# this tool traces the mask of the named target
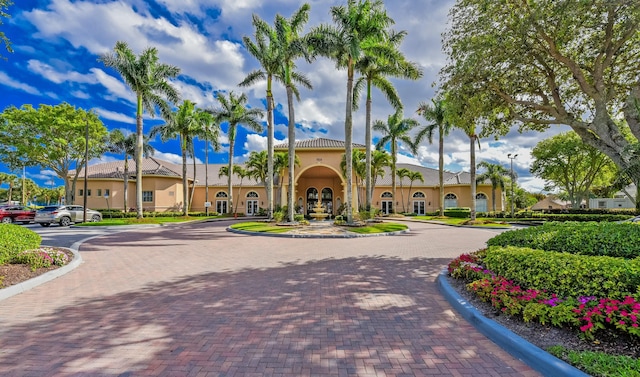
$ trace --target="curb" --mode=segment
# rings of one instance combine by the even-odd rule
[[[299,234],[275,233],[259,232],[253,232],[235,229],[227,226],[226,231],[238,234],[257,236],[285,238],[352,238],[373,237],[388,236],[392,236],[411,232],[409,229],[393,232],[378,233],[366,234],[359,234],[355,233],[349,234]]]
[[[546,376],[588,377],[589,375],[550,354],[510,331],[498,323],[483,316],[477,309],[462,298],[448,283],[446,277],[447,271],[443,270],[438,276],[437,281],[441,293],[460,315],[471,324],[480,332],[510,354],[522,361],[535,370]]]

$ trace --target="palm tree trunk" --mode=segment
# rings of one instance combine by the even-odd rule
[[[346,186],[346,197],[347,223],[353,223],[353,215],[352,210],[353,206],[352,183],[353,182],[352,171],[353,166],[352,161],[352,111],[353,99],[352,95],[353,89],[354,63],[353,58],[349,56],[348,67],[347,94],[346,105],[345,128],[345,152],[346,174],[347,183]]]
[[[232,191],[233,189],[232,185],[233,159],[234,137],[230,137],[229,140],[229,149],[230,147],[229,153],[228,172],[227,176],[228,196],[228,206],[227,210],[229,214],[233,212],[233,195]],[[231,129],[232,125],[229,125],[230,129],[229,134],[232,135]]]
[[[143,170],[142,166],[143,148],[143,124],[142,113],[143,109],[142,102],[142,98],[141,94],[137,94],[136,133],[136,153],[135,157],[136,161],[136,195],[137,217],[138,219],[143,218],[142,183],[142,174]]]
[[[396,163],[397,159],[396,152],[396,142],[394,138],[391,142],[392,164],[392,196],[393,200],[392,205],[392,213],[396,214],[396,204],[395,202],[397,197],[396,196]]]
[[[267,177],[266,188],[268,207],[268,218],[270,221],[273,217],[274,207],[274,186],[273,184],[274,168],[274,109],[272,89],[271,87],[272,83],[272,78],[270,74],[267,78],[267,140],[268,144],[267,157]]]
[[[372,188],[372,176],[371,172],[372,158],[371,146],[372,142],[371,117],[371,83],[368,79],[367,84],[366,118],[365,133],[366,142],[365,143],[366,148],[365,153],[365,159],[366,171],[365,176],[366,204],[366,210],[369,211],[371,210],[372,197],[373,186]]]
[[[182,165],[183,187],[183,216],[187,216],[188,212],[188,193],[187,170],[187,162],[186,149],[182,147]]]
[[[295,118],[293,104],[293,90],[290,83],[286,88],[289,116],[288,135],[289,141],[288,139],[289,178],[288,195],[287,206],[288,218],[290,222],[294,221],[295,179],[294,164],[295,166]]]
[[[208,137],[205,142],[205,202],[209,203],[209,194],[208,175],[208,156],[209,142]],[[207,205],[205,208],[205,212],[208,217],[209,214],[209,208]]]
[[[439,216],[444,218],[444,179],[443,175],[444,167],[444,162],[443,158],[444,150],[444,131],[441,126],[439,129],[439,198]]]
[[[193,177],[192,188],[191,193],[189,197],[189,204],[188,211],[192,211],[191,210],[192,204],[195,188],[196,180],[196,166],[195,153],[194,146],[192,143],[192,151],[193,163],[192,161],[193,167]],[[187,212],[186,216],[188,216],[188,212]]]
[[[494,214],[496,211],[496,187],[494,186],[492,186],[492,207]]]
[[[123,196],[123,201],[124,213],[128,212],[128,195],[129,175],[128,158],[128,154],[125,154],[124,169],[124,176],[123,180],[124,182]]]

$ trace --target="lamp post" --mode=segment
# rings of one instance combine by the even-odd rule
[[[515,154],[513,156],[510,152],[507,156],[510,160],[510,164],[511,186],[511,218],[514,218],[515,196],[515,178],[513,168],[513,160],[519,155]]]

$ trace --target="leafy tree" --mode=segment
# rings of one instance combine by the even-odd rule
[[[10,17],[8,13],[4,12],[9,6],[13,4],[12,1],[8,0],[0,0],[0,27],[3,23],[2,22],[2,18],[6,18]],[[0,31],[0,41],[4,42],[5,47],[8,52],[13,52],[10,41],[6,36],[4,32]],[[1,58],[3,56],[1,55],[0,55]]]
[[[195,136],[199,131],[199,124],[196,115],[196,109],[195,104],[189,100],[185,100],[178,108],[165,119],[166,123],[152,128],[150,134],[153,139],[158,134],[163,142],[173,138],[179,139],[182,159],[183,201],[183,216],[188,216],[189,204],[190,203],[188,190],[187,167],[187,158],[193,147],[193,140]],[[195,183],[195,167],[194,165],[194,185]],[[191,152],[191,156],[195,161],[195,157]]]
[[[4,110],[0,115],[0,159],[12,170],[21,169],[25,166],[38,166],[50,169],[65,181],[66,203],[73,203],[76,183],[82,167],[86,167],[85,152],[86,143],[85,139],[86,129],[89,128],[89,159],[99,157],[104,153],[107,130],[97,115],[93,112],[76,108],[66,102],[58,105],[41,105],[37,109],[28,104],[18,108],[12,106]],[[71,181],[68,174],[74,169]]]
[[[572,132],[570,133],[562,133],[539,142],[532,150],[533,162],[531,168],[531,173],[547,181],[548,185],[567,192],[569,200],[573,208],[578,208],[583,200],[588,200],[589,193],[593,185],[601,185],[612,180],[614,175],[615,167],[609,158],[595,148],[583,143],[578,135]]]
[[[159,62],[157,48],[147,48],[137,57],[125,42],[117,41],[113,52],[103,54],[99,59],[105,66],[114,68],[121,76],[124,81],[136,95],[136,133],[137,137],[135,159],[136,157],[136,196],[137,218],[143,218],[142,193],[142,162],[144,138],[143,125],[143,110],[152,116],[155,116],[157,107],[165,119],[169,118],[172,110],[169,102],[175,103],[179,102],[179,95],[176,89],[169,83],[170,79],[177,77],[180,71],[178,67]]]
[[[423,183],[424,183],[424,178],[422,174],[418,171],[411,171],[411,170],[407,173],[406,177],[409,179],[410,183],[408,194],[407,205],[408,209],[411,210],[410,201],[412,197],[411,195],[412,187],[414,181],[419,181]]]
[[[129,173],[129,157],[135,155],[136,147],[136,143],[137,135],[132,133],[126,136],[118,129],[114,129],[109,134],[107,148],[108,152],[124,155],[124,163],[123,180],[124,184],[123,191],[123,208],[126,213],[128,210],[128,182],[130,174]],[[155,151],[154,147],[150,145],[150,141],[148,136],[144,136],[143,141],[143,152],[144,156],[153,155]]]
[[[351,223],[353,219],[353,208],[352,181],[353,177],[352,152],[352,136],[353,126],[352,121],[354,77],[357,63],[366,56],[376,56],[380,57],[393,52],[391,46],[381,43],[384,39],[386,30],[393,22],[384,9],[384,3],[380,0],[348,0],[346,6],[332,6],[330,12],[335,25],[322,25],[316,28],[310,33],[313,40],[318,41],[314,45],[316,52],[330,58],[336,62],[336,67],[347,69],[347,79],[345,124],[346,186],[346,202],[347,222]]]
[[[372,143],[371,134],[371,116],[372,94],[371,90],[373,86],[377,87],[387,99],[394,109],[399,110],[403,108],[401,100],[394,86],[386,77],[395,77],[416,80],[422,77],[423,73],[416,63],[407,61],[403,54],[399,50],[399,46],[406,35],[406,31],[396,32],[390,31],[385,34],[383,40],[379,42],[387,45],[389,54],[383,56],[365,55],[356,64],[355,68],[361,75],[355,82],[353,90],[354,98],[353,102],[354,110],[357,110],[361,91],[366,89],[365,154],[365,161],[366,175],[365,180],[366,192],[365,207],[369,210],[371,206],[372,186],[371,164],[372,154],[371,147]]]
[[[470,109],[477,115],[485,117],[490,133],[506,134],[514,122],[519,123],[521,130],[544,130],[553,125],[568,125],[587,144],[604,153],[622,170],[630,169],[636,160],[629,152],[629,146],[638,143],[640,136],[640,113],[637,104],[640,99],[640,58],[640,1],[522,1],[458,0],[450,12],[451,27],[443,35],[444,47],[450,61],[441,71],[444,91],[453,91],[463,100],[478,99]],[[636,184],[640,182],[640,169],[632,169],[630,173]],[[627,123],[617,124],[615,120],[623,117]]]
[[[259,120],[263,115],[262,110],[247,107],[248,97],[243,93],[238,96],[231,92],[226,97],[223,92],[218,92],[217,97],[220,107],[212,111],[212,113],[220,123],[228,123],[227,135],[229,140],[229,158],[227,171],[233,171],[233,162],[236,131],[238,125],[242,125],[256,132],[262,131],[262,126]],[[233,199],[231,175],[228,175],[228,210],[233,211]]]
[[[507,168],[499,164],[490,163],[486,161],[482,161],[476,166],[480,169],[485,169],[485,171],[476,177],[476,183],[490,181],[492,186],[492,209],[494,213],[496,210],[496,189],[499,187],[504,193],[505,185],[505,177],[509,176],[510,172]]]
[[[433,134],[437,129],[438,135],[439,159],[438,169],[439,173],[439,216],[444,217],[444,137],[448,135],[453,126],[446,120],[445,103],[443,99],[437,100],[432,100],[432,105],[424,102],[420,102],[417,112],[425,118],[428,122],[433,122],[423,128],[416,137],[415,144],[419,144],[426,137],[431,145],[433,142]]]
[[[196,137],[204,139],[205,143],[205,201],[209,202],[208,164],[208,153],[212,143],[214,151],[219,151],[220,147],[219,139],[220,127],[217,119],[210,113],[202,109],[197,108],[195,116],[196,126]],[[209,207],[206,207],[206,213],[209,214]]]
[[[396,191],[396,176],[397,154],[398,142],[403,142],[411,148],[415,153],[415,147],[409,133],[420,124],[416,120],[409,118],[403,118],[403,113],[399,111],[388,117],[387,124],[377,119],[374,123],[373,130],[382,133],[383,135],[376,144],[376,149],[382,149],[385,145],[390,144],[391,154],[392,194],[394,202],[397,200]],[[396,209],[393,205],[393,212],[396,213]]]

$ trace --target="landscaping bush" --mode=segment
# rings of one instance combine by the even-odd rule
[[[0,224],[0,265],[8,263],[15,259],[19,253],[25,250],[38,248],[41,243],[41,236],[29,229],[18,225],[10,224]]]
[[[470,208],[461,207],[459,208],[451,208],[445,209],[444,214],[445,216],[455,218],[470,218]]]
[[[30,266],[33,271],[39,268],[47,268],[53,265],[62,266],[68,262],[68,256],[64,252],[50,248],[40,248],[42,249],[26,250],[19,253],[14,260],[14,263],[26,264]]]
[[[552,222],[538,226],[505,232],[491,239],[486,243],[490,246],[518,246],[536,249],[586,255],[618,257],[632,259],[640,256],[640,243],[636,242],[640,239],[640,225],[631,223],[562,223]]]
[[[573,297],[586,296],[607,297],[613,299],[621,299],[628,295],[635,295],[640,284],[640,259],[627,260],[627,259],[604,256],[591,256],[552,252],[527,248],[511,247],[494,247],[488,249],[483,259],[485,267],[497,275],[507,277],[519,284],[532,289],[552,291],[561,297]]]

